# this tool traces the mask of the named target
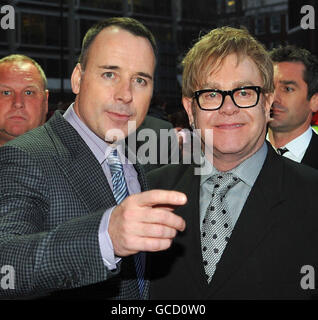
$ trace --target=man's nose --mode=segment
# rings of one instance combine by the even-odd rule
[[[132,85],[130,80],[122,80],[117,86],[115,96],[116,100],[118,100],[124,103],[128,103],[132,101],[133,94],[132,93]]]
[[[274,92],[273,102],[275,102],[280,103],[281,101],[281,97],[279,93],[279,90],[275,89]]]
[[[221,113],[224,113],[230,115],[234,113],[235,113],[239,112],[239,108],[235,105],[233,100],[232,99],[230,95],[226,95],[224,100],[223,103],[222,107],[219,109]]]
[[[23,94],[16,94],[14,97],[13,103],[13,107],[16,108],[24,108],[24,99]]]

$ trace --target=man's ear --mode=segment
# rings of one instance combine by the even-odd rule
[[[82,69],[80,63],[77,63],[72,73],[71,80],[71,84],[73,93],[77,95],[79,93],[80,89],[80,85],[82,74]]]
[[[45,115],[47,115],[48,111],[48,105],[49,91],[47,88],[45,91]]]
[[[309,105],[311,110],[313,111],[311,112],[317,112],[318,110],[318,93],[315,93],[311,98],[309,101]]]
[[[265,101],[265,111],[266,121],[267,123],[273,119],[270,116],[271,107],[274,100],[274,93],[266,93],[265,95],[264,93]]]
[[[188,97],[183,97],[182,100],[183,105],[185,110],[187,113],[189,120],[190,127],[193,123],[194,125],[194,117],[192,107],[192,99]]]

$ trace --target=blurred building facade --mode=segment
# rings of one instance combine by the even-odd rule
[[[78,58],[82,39],[88,28],[101,19],[116,16],[128,16],[138,19],[152,30],[158,42],[159,54],[157,69],[155,79],[155,93],[167,102],[167,112],[174,111],[181,105],[181,69],[179,64],[187,50],[199,36],[211,29],[219,26],[228,25],[237,27],[244,26],[263,43],[268,49],[293,41],[294,37],[289,35],[289,0],[141,0],[3,0],[0,4],[10,4],[15,8],[16,25],[14,30],[0,30],[0,57],[4,56],[10,53],[20,53],[28,55],[37,60],[43,67],[48,77],[49,88],[51,92],[50,99],[52,104],[68,102],[73,100],[69,78]]]

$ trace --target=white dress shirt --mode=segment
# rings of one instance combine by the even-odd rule
[[[311,139],[312,138],[313,130],[310,126],[305,132],[293,140],[288,143],[284,146],[280,147],[282,150],[282,148],[286,148],[289,150],[283,154],[283,156],[299,163],[301,162],[308,147]],[[269,138],[267,133],[267,139],[269,142]],[[278,149],[273,146],[276,151]]]

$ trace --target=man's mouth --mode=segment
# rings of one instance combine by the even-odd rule
[[[114,120],[119,121],[128,121],[131,116],[130,114],[122,113],[107,111],[108,115]]]
[[[221,124],[214,126],[218,129],[230,130],[234,130],[240,128],[244,126],[244,124],[240,123],[228,123],[230,124],[225,123],[223,124]]]
[[[27,119],[24,117],[19,115],[16,115],[9,117],[9,120],[16,121],[24,121]]]
[[[285,109],[283,107],[279,106],[274,106],[274,104],[271,108],[270,113],[271,111],[271,115],[280,114],[285,112]]]

